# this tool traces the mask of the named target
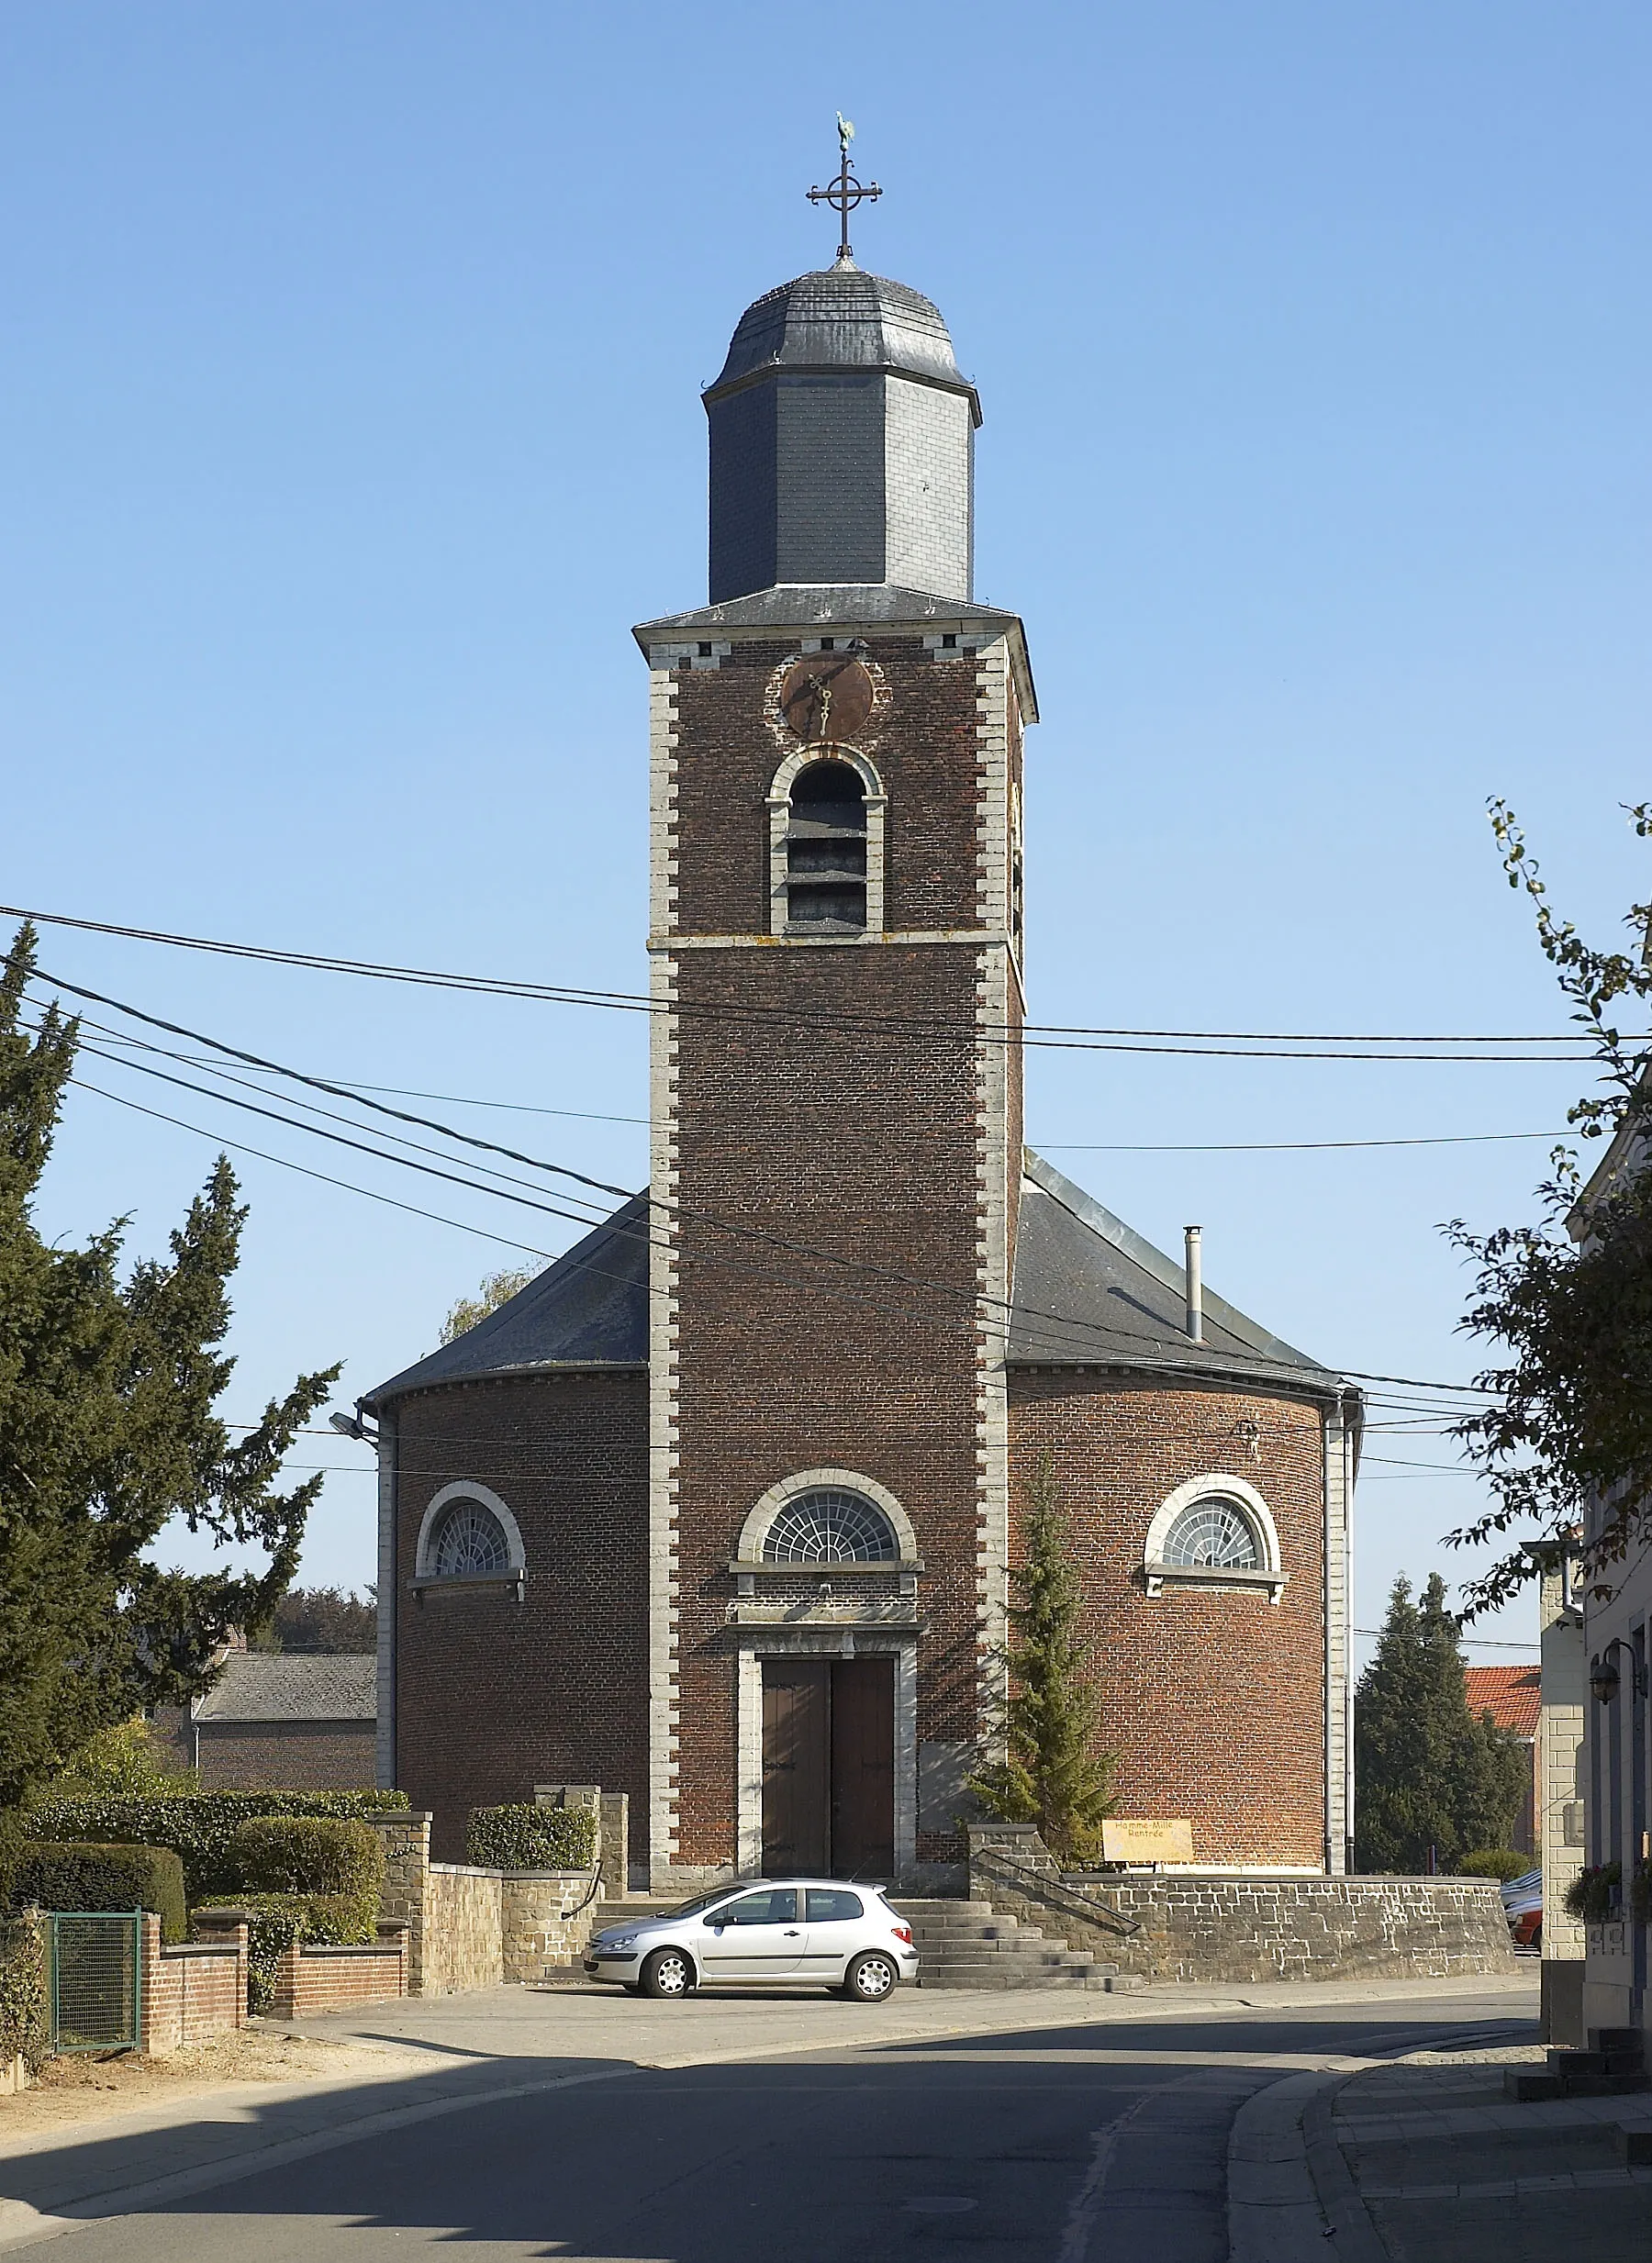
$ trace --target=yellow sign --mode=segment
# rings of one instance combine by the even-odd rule
[[[1190,1822],[1184,1820],[1163,1821],[1109,1820],[1102,1823],[1102,1854],[1105,1861],[1135,1864],[1191,1864],[1194,1859]]]

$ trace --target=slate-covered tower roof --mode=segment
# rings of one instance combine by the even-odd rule
[[[947,329],[935,305],[912,289],[841,261],[829,270],[806,273],[765,295],[745,310],[735,330],[722,372],[703,396],[709,422],[709,599],[714,605],[780,585],[887,585],[966,601],[972,594],[973,434],[981,418],[977,392],[958,369]]]

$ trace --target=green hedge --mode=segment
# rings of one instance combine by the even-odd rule
[[[1571,1917],[1588,1924],[1607,1922],[1619,1912],[1622,1885],[1622,1864],[1615,1862],[1583,1868],[1570,1882],[1564,1896],[1564,1907]]]
[[[591,1809],[541,1807],[529,1802],[473,1810],[467,1829],[466,1856],[472,1865],[508,1870],[564,1870],[588,1867],[594,1859],[597,1841],[597,1815]]]
[[[365,1822],[353,1818],[265,1815],[240,1823],[230,1836],[237,1870],[237,1887],[252,1892],[310,1895],[347,1894],[370,1898],[376,1912],[385,1877],[385,1857],[380,1834]]]
[[[1469,1853],[1459,1858],[1455,1867],[1455,1875],[1494,1878],[1501,1882],[1522,1876],[1537,1867],[1534,1856],[1508,1848],[1484,1848]]]
[[[249,1945],[249,2010],[257,2012],[267,2011],[273,1999],[275,1968],[281,1955],[294,1940],[337,1945],[371,1944],[376,1940],[377,1897],[345,1894],[296,1894],[271,1892],[251,1894],[199,1904],[195,1907],[229,1906],[248,1909],[251,1913]]]
[[[34,1843],[26,1846],[13,1875],[11,1896],[16,1908],[37,1903],[42,1910],[58,1912],[149,1911],[160,1916],[163,1941],[183,1943],[187,1932],[184,1871],[178,1855],[170,1848],[144,1845]]]
[[[44,1946],[39,1928],[17,1919],[0,1920],[0,2062],[21,2056],[32,2072],[38,2072],[50,2055],[50,2022],[45,1974]]]
[[[358,1818],[407,1808],[407,1796],[401,1792],[264,1790],[209,1792],[162,1796],[114,1796],[43,1802],[28,1812],[29,1828],[43,1840],[134,1843],[173,1848],[181,1857],[190,1902],[234,1899],[240,1879],[233,1834],[248,1819],[273,1815]]]

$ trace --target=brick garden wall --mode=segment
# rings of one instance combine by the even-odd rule
[[[278,1959],[271,2006],[272,2016],[282,2019],[314,2017],[373,2002],[398,1999],[408,1993],[406,1934],[371,1945],[326,1945],[292,1944]]]
[[[397,1454],[396,1781],[433,1820],[432,1851],[442,1859],[462,1860],[470,1808],[532,1799],[535,1781],[601,1782],[646,1810],[646,1377],[623,1371],[607,1374],[555,1374],[451,1387],[399,1401]],[[508,1588],[410,1594],[421,1517],[442,1485],[469,1478],[486,1485],[509,1505],[522,1533],[528,1572],[522,1601]]]
[[[142,1970],[140,2050],[151,2056],[167,2056],[186,2046],[206,2044],[243,2025],[246,2018],[248,1938],[245,1925],[235,1927],[232,1936],[194,1945],[162,1946],[160,1918],[146,1912],[141,1921],[140,1952]]]
[[[1184,1388],[1090,1370],[1018,1369],[1010,1377],[1012,1511],[1041,1453],[1050,1453],[1074,1524],[1074,1556],[1085,1595],[1084,1632],[1101,1696],[1101,1741],[1117,1755],[1116,1812],[1128,1818],[1190,1820],[1195,1855],[1202,1864],[1323,1865],[1324,1855],[1323,1419],[1316,1404],[1233,1391]],[[1140,1573],[1148,1525],[1158,1506],[1185,1480],[1225,1470],[1254,1484],[1273,1512],[1288,1581],[1277,1606],[1260,1590],[1170,1587],[1150,1599]],[[1238,1428],[1246,1421],[1258,1426],[1254,1451]]]

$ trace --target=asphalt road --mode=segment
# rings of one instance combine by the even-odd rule
[[[1059,1993],[1026,2000],[1027,2026],[1006,2034],[881,2041],[740,2063],[616,2071],[564,2088],[452,2105],[417,2124],[322,2150],[156,2208],[63,2232],[50,2243],[67,2263],[371,2263],[459,2244],[468,2263],[553,2257],[577,2263],[869,2263],[954,2254],[981,2263],[1222,2263],[1227,2255],[1224,2169],[1229,2125],[1245,2098],[1293,2066],[1397,2053],[1466,2035],[1489,2042],[1530,2038],[1523,2000],[1479,1994],[1411,2002],[1095,2023],[1075,2020]]]

